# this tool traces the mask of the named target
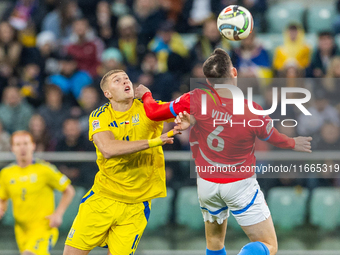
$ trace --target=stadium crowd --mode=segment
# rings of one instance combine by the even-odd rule
[[[267,24],[265,17],[269,2],[265,0],[130,0],[10,0],[1,2],[0,9],[0,151],[10,151],[9,137],[15,130],[29,130],[33,135],[37,144],[37,151],[95,151],[94,146],[88,140],[88,115],[106,101],[99,87],[100,78],[111,69],[124,69],[135,85],[143,84],[151,89],[154,98],[169,101],[190,90],[190,78],[204,78],[202,64],[217,46],[229,52],[240,78],[248,78],[254,88],[258,100],[264,109],[269,109],[272,102],[271,85],[276,86],[271,78],[284,78],[282,86],[299,87],[305,86],[311,90],[313,97],[308,107],[313,117],[306,117],[296,108],[288,109],[288,117],[299,122],[297,128],[276,127],[290,136],[300,135],[313,136],[312,150],[340,150],[340,79],[340,51],[331,32],[322,30],[318,35],[316,48],[311,48],[304,39],[304,24],[290,23],[282,34],[284,43],[271,52],[264,47],[257,38],[257,34],[265,33]],[[221,37],[216,26],[216,17],[223,8],[230,4],[239,4],[249,9],[255,20],[254,33],[238,44],[234,44]],[[95,164],[67,163],[58,166],[72,181],[74,185],[90,186],[97,170]],[[175,186],[184,181],[183,163],[167,163],[168,183]],[[187,133],[176,138],[174,145],[166,146],[166,150],[190,150]],[[284,180],[272,181],[271,186],[301,184],[294,180]],[[256,150],[274,150],[270,145],[259,141]],[[340,185],[335,178],[312,185]],[[281,119],[279,108],[271,118]],[[338,17],[334,17],[334,28],[339,27]],[[191,43],[185,38],[192,38],[196,39]],[[300,78],[327,78],[309,80]],[[169,130],[172,124],[166,124]]]

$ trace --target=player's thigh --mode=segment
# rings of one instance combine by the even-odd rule
[[[220,196],[219,191],[220,184],[215,183],[207,181],[201,178],[197,178],[198,197],[202,214],[205,222],[209,221],[210,222],[215,222],[215,221],[219,224],[221,224],[228,218],[229,214],[228,206],[226,204]]]
[[[79,207],[79,210],[66,239],[65,244],[72,247],[80,250],[87,251],[91,250],[96,247],[101,245],[107,237],[109,230],[112,225],[113,220],[115,216],[115,206],[114,201],[100,196],[93,193],[94,192],[89,191],[84,197]],[[71,254],[70,252],[65,254]]]
[[[254,178],[249,178],[244,180],[232,183],[232,188],[228,187],[228,192],[220,192],[225,194],[224,198],[231,212],[237,221],[240,226],[247,226],[254,225],[263,221],[264,221],[270,217],[270,212],[264,197],[263,193],[260,188],[256,179]]]
[[[268,244],[277,249],[277,239],[275,230],[271,216],[270,217],[263,221],[259,223],[253,225],[247,226],[243,226],[242,228],[246,234],[249,238],[251,242],[255,242],[257,241],[262,242],[266,244]]]
[[[112,255],[127,255],[134,254],[136,250],[148,221],[150,213],[151,207],[150,201],[141,203],[127,205],[122,216],[122,218],[117,221],[117,225],[111,228],[106,242]]]
[[[36,255],[49,255],[52,249],[57,241],[58,237],[58,230],[55,228],[47,230],[38,230],[38,229],[30,231],[27,232],[27,240],[23,247],[23,252],[26,253],[30,252]]]

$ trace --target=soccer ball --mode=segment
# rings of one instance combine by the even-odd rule
[[[217,27],[222,36],[229,40],[236,41],[241,40],[247,38],[252,31],[254,22],[251,13],[247,9],[241,6],[235,5],[230,5],[222,10],[217,19]]]

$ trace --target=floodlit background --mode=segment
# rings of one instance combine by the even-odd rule
[[[100,78],[109,70],[117,68],[125,70],[135,85],[143,84],[150,88],[155,98],[170,102],[190,89],[190,78],[203,78],[202,64],[217,46],[229,52],[240,78],[252,78],[256,100],[267,110],[271,105],[271,78],[285,78],[283,86],[308,88],[313,96],[307,108],[313,112],[313,118],[304,118],[297,109],[290,109],[289,116],[299,121],[297,128],[276,128],[290,136],[309,135],[313,137],[312,154],[308,155],[278,150],[263,142],[257,140],[258,164],[287,164],[293,161],[297,164],[325,163],[329,165],[339,164],[340,146],[340,65],[340,1],[330,0],[297,0],[293,1],[269,0],[81,0],[1,0],[0,5],[0,86],[0,163],[2,167],[14,160],[10,152],[9,135],[17,130],[26,129],[32,133],[37,143],[38,156],[53,163],[72,180],[77,192],[76,197],[65,215],[59,240],[52,254],[61,254],[65,237],[76,214],[80,199],[91,186],[97,170],[94,146],[87,140],[88,114],[106,102],[99,87]],[[340,190],[340,179],[314,174],[313,178],[295,179],[279,175],[275,178],[259,180],[272,213],[278,236],[280,255],[302,254],[340,254]],[[174,145],[165,146],[168,197],[154,200],[148,225],[136,254],[205,254],[204,226],[198,203],[195,180],[190,178],[188,132],[176,137]],[[238,4],[248,8],[254,17],[255,27],[249,38],[240,42],[231,42],[221,38],[216,27],[216,16],[228,4]],[[0,254],[18,254],[13,231],[13,219],[10,209],[0,224]],[[249,241],[232,217],[229,221],[226,242],[228,254],[234,254]],[[92,254],[106,254],[106,250],[96,249]],[[278,111],[271,118],[282,118]],[[165,124],[165,130],[170,129],[172,124]],[[60,194],[56,194],[56,200],[60,199]]]

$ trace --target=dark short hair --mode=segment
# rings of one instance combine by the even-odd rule
[[[203,67],[203,71],[206,78],[231,78],[231,74],[230,70],[233,65],[232,64],[229,54],[222,49],[218,48],[214,50],[214,51],[208,59],[204,62]]]
[[[332,37],[333,39],[334,35],[332,32],[328,31],[322,31],[318,33],[318,37],[320,38],[321,37],[327,36],[328,37]]]

